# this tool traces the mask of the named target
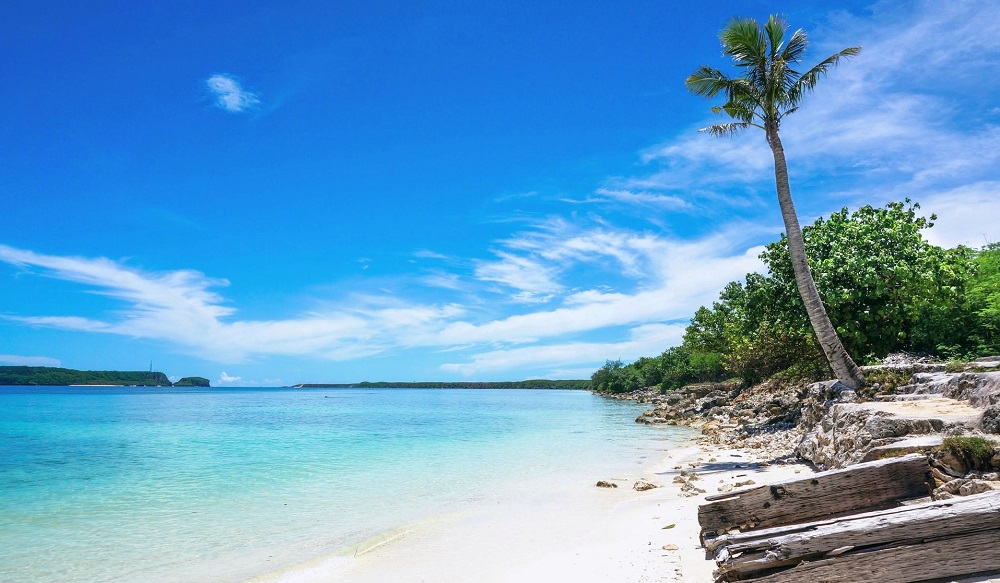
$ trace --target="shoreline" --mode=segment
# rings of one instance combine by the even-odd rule
[[[589,484],[580,484],[580,474],[574,471],[575,481],[557,484],[554,495],[527,489],[512,497],[506,492],[496,508],[482,507],[379,539],[353,559],[339,564],[340,572],[324,576],[314,570],[309,578],[281,580],[287,583],[350,581],[357,583],[431,581],[444,583],[470,581],[494,583],[572,580],[576,583],[619,581],[713,583],[716,564],[701,545],[697,509],[711,495],[807,478],[825,466],[815,455],[801,453],[802,444],[817,437],[806,432],[818,424],[825,407],[835,402],[827,393],[832,383],[815,383],[807,387],[762,384],[745,390],[722,383],[688,387],[688,391],[659,395],[647,390],[611,398],[655,405],[635,421],[667,428],[686,426],[692,432],[682,440],[656,447],[656,454],[620,476],[591,474]],[[879,401],[866,406],[880,411],[889,406],[899,415],[914,407],[905,398],[898,405]],[[998,582],[1000,578],[995,574],[948,579],[955,582]],[[949,412],[929,401],[923,415],[941,416]],[[641,480],[656,485],[650,489],[636,488]]]
[[[591,483],[567,482],[523,484],[489,504],[484,500],[461,512],[442,515],[387,531],[330,556],[264,576],[250,579],[246,583],[320,583],[345,581],[368,583],[387,581],[456,583],[473,580],[488,583],[548,581],[603,582],[611,580],[661,582],[711,582],[714,562],[706,558],[700,543],[697,508],[707,494],[751,480],[760,484],[814,471],[804,463],[773,464],[757,459],[759,451],[707,444],[702,436],[692,435],[672,448],[661,449],[624,476],[594,475]],[[684,484],[675,481],[685,471],[684,479],[706,491],[695,496],[683,491]],[[631,486],[642,478],[659,486],[641,493]],[[599,479],[617,484],[618,488],[600,488],[595,485]]]

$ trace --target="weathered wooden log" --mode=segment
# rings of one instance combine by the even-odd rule
[[[929,495],[931,483],[930,470],[926,457],[920,454],[912,454],[903,457],[869,462],[842,469],[818,473],[804,479],[757,487],[728,494],[725,499],[715,495],[715,501],[699,506],[698,517],[703,539],[708,535],[726,532],[735,528],[747,529],[771,527],[811,521],[819,519],[893,507],[901,500]]]
[[[710,542],[719,564],[718,581],[806,581],[815,575],[802,575],[814,568],[805,565],[836,565],[842,572],[857,574],[859,568],[885,568],[869,560],[876,556],[893,561],[908,561],[915,557],[936,556],[938,545],[946,540],[953,553],[967,552],[971,544],[968,540],[990,540],[988,547],[977,548],[959,560],[933,571],[926,565],[901,562],[893,566],[895,581],[917,581],[937,577],[953,577],[1000,569],[1000,553],[994,548],[1000,541],[1000,490],[969,497],[918,504],[842,518],[731,535],[724,535]],[[863,570],[866,576],[844,579],[818,579],[822,581],[889,580]],[[803,562],[812,561],[778,573],[774,572]]]
[[[1000,553],[995,552],[1000,531],[984,531],[961,536],[931,540],[921,544],[900,546],[841,556],[801,564],[788,570],[753,579],[754,583],[850,583],[867,582],[890,583],[910,583],[986,574],[1000,573]]]

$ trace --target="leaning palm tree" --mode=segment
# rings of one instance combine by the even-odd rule
[[[772,14],[762,29],[755,20],[747,18],[732,19],[720,34],[724,55],[731,57],[743,73],[737,77],[730,77],[714,67],[703,66],[685,80],[687,88],[695,94],[711,98],[721,93],[727,98],[725,104],[711,108],[715,114],[724,113],[735,121],[707,127],[702,130],[716,136],[732,136],[750,127],[762,129],[773,154],[777,195],[785,227],[796,283],[815,334],[837,378],[853,389],[863,384],[863,373],[845,350],[824,308],[808,265],[801,231],[791,196],[784,151],[779,136],[780,124],[784,117],[797,110],[805,95],[813,89],[820,78],[843,58],[852,57],[860,53],[861,47],[847,48],[827,58],[804,73],[795,71],[809,43],[805,33],[799,29],[785,41],[786,23]]]

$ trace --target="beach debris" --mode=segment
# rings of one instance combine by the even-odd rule
[[[664,550],[672,551],[679,550],[680,546],[673,544],[667,544],[662,547],[663,551]]]
[[[658,486],[650,482],[643,479],[639,479],[633,486],[633,489],[637,491],[644,491],[652,489],[659,487]]]
[[[702,538],[709,534],[726,532],[733,527],[753,522],[756,527],[767,528],[806,522],[833,515],[841,515],[874,510],[895,504],[899,501],[927,496],[931,485],[926,482],[931,473],[926,455],[912,454],[903,457],[864,463],[839,470],[832,470],[777,484],[759,486],[705,497],[710,503],[699,506],[698,519],[702,529]]]
[[[612,482],[601,480],[596,483],[596,486],[602,488],[616,488],[619,486],[618,485]]]
[[[1000,490],[951,500],[927,502],[801,524],[721,536],[706,542],[706,550],[715,556],[718,567],[716,582],[761,580],[770,583],[788,583],[804,581],[820,581],[836,583],[877,580],[881,583],[905,583],[928,580],[949,580],[975,574],[1000,573],[1000,553],[989,552],[1000,537]]]
[[[661,528],[664,529],[671,529],[675,528],[676,524],[675,523],[671,523]]]

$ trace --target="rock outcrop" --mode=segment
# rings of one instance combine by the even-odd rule
[[[994,433],[1000,419],[1000,372],[934,372],[913,372],[909,383],[895,388],[889,394],[873,395],[874,400],[860,401],[857,394],[836,382],[817,383],[811,386],[803,403],[801,428],[806,432],[795,452],[820,467],[843,467],[856,463],[909,452],[928,452],[941,444],[944,436],[973,435],[985,432]],[[867,367],[868,373],[885,367]]]
[[[857,392],[836,381],[807,384],[769,382],[746,389],[733,382],[693,385],[661,394],[649,389],[627,396],[654,405],[635,420],[640,423],[685,425],[700,428],[706,442],[757,450],[763,459],[782,461],[800,457],[823,469],[844,467],[853,464],[912,453],[930,453],[940,450],[944,439],[951,436],[1000,434],[1000,369],[1000,356],[958,366],[901,356],[887,359],[887,364],[864,368],[872,384]]]

